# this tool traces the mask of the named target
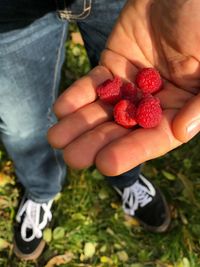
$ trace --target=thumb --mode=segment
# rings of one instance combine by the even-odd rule
[[[200,132],[200,94],[196,95],[198,96],[195,96],[189,101],[186,104],[180,111],[174,119],[173,122],[172,126],[174,134],[177,139],[182,142],[187,142]]]

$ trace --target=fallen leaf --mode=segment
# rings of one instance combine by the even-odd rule
[[[92,258],[94,255],[95,254],[96,244],[90,242],[86,242],[88,243],[85,243],[84,248],[84,253],[85,259]]]
[[[52,239],[52,230],[50,228],[46,228],[43,233],[43,238],[48,244]]]
[[[10,202],[8,198],[9,197],[1,196],[0,197],[0,209],[2,210],[6,208],[9,208],[10,206]]]
[[[98,195],[101,200],[104,200],[108,198],[109,196],[107,191],[103,188],[99,191],[99,194]]]
[[[124,216],[125,220],[124,224],[129,227],[135,226],[139,226],[140,225],[139,221],[135,218],[125,214]]]
[[[108,227],[106,230],[106,232],[110,234],[111,236],[115,236],[115,235],[114,231],[110,228]]]
[[[62,239],[64,237],[65,233],[65,231],[63,227],[56,227],[53,231],[53,239],[55,240]]]
[[[0,239],[0,250],[6,249],[6,248],[10,247],[10,243],[5,240],[1,238]]]
[[[177,263],[179,264],[175,266],[177,267],[191,267],[189,260],[185,257],[181,260],[181,262]]]
[[[127,251],[119,251],[118,250],[117,255],[120,261],[125,262],[127,262],[129,258],[127,253],[125,252]]]
[[[79,220],[83,221],[87,219],[86,218],[83,214],[79,213],[76,213],[72,215],[72,219],[75,220]]]
[[[106,256],[102,256],[100,259],[101,263],[105,263],[112,264],[113,263],[112,259]]]
[[[163,170],[162,171],[163,176],[169,180],[174,181],[172,180],[176,180],[177,177],[173,174]]]
[[[113,209],[118,209],[119,207],[120,206],[116,203],[113,202],[110,204]]]
[[[105,253],[107,249],[107,245],[104,244],[99,250],[101,253]]]
[[[66,252],[66,253],[62,255],[58,255],[50,259],[46,265],[44,266],[46,267],[50,267],[59,266],[63,264],[69,263],[74,257],[73,253],[69,252]]]
[[[8,175],[4,174],[5,173],[0,172],[0,187],[3,187],[7,184],[14,184],[14,182],[13,178]]]

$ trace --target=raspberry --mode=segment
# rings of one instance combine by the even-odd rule
[[[129,82],[122,84],[121,89],[121,94],[123,99],[125,99],[129,100],[133,102],[136,102],[137,98],[137,88],[133,83]]]
[[[115,105],[114,110],[114,118],[116,122],[126,128],[131,128],[135,125],[137,124],[135,120],[136,106],[129,100],[121,100]]]
[[[121,98],[121,93],[120,88],[122,84],[122,79],[119,77],[117,76],[112,80],[109,79],[107,80],[97,87],[96,92],[97,90],[97,94],[101,100],[107,103],[115,105]]]
[[[111,80],[109,79],[97,87],[97,94],[102,101],[110,104],[115,105],[113,110],[114,118],[115,122],[121,125],[126,128],[131,128],[137,124],[144,128],[151,128],[156,126],[161,122],[162,111],[159,99],[155,97],[151,94],[161,89],[162,85],[162,80],[160,75],[158,71],[152,68],[144,68],[139,71],[136,77],[136,82],[138,87],[134,84],[130,82],[123,83],[121,78],[117,76]]]
[[[155,97],[148,95],[141,100],[137,108],[136,115],[135,117],[136,121],[141,127],[146,128],[150,128],[155,127],[160,123],[162,115],[162,110],[161,108],[159,99]]]
[[[159,73],[156,69],[152,68],[143,68],[137,73],[136,78],[136,83],[139,88],[145,93],[154,93],[160,90],[162,86],[162,81],[161,77]]]

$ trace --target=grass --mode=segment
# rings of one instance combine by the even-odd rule
[[[135,220],[125,217],[122,211],[120,202],[113,190],[109,187],[103,177],[94,167],[80,171],[70,170],[68,175],[69,183],[65,184],[62,191],[57,197],[55,202],[53,228],[46,229],[44,236],[47,243],[45,251],[37,261],[21,261],[13,255],[12,236],[12,229],[15,217],[17,204],[20,198],[21,190],[20,185],[17,184],[13,166],[4,149],[0,147],[0,214],[1,218],[0,225],[0,267],[50,267],[54,266],[85,267],[200,267],[200,261],[200,178],[200,154],[200,140],[198,136],[189,143],[158,159],[150,161],[143,167],[143,172],[159,186],[165,194],[170,204],[173,218],[171,227],[167,234],[154,234],[146,232]],[[89,64],[84,47],[69,40],[66,44],[67,48],[67,59],[64,66],[62,88],[66,86],[89,70]]]

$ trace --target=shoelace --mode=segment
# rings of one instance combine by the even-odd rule
[[[41,238],[42,236],[42,230],[52,218],[52,214],[50,210],[53,200],[51,200],[47,203],[37,203],[31,200],[27,200],[25,203],[21,202],[23,203],[19,209],[16,219],[20,224],[22,216],[25,212],[25,216],[21,227],[21,235],[23,240],[27,242],[29,242],[36,238]],[[28,229],[32,229],[32,235],[29,237],[27,237],[27,233]],[[41,222],[40,223],[41,218],[40,217],[41,209],[45,210],[44,211],[44,214]]]
[[[132,216],[136,215],[135,214],[135,212],[139,207],[143,207],[145,206],[152,201],[153,197],[156,193],[154,188],[150,182],[142,176],[140,174],[140,178],[144,184],[144,185],[139,182],[141,181],[138,180],[132,185],[129,187],[125,188],[122,194],[123,205],[123,209],[125,212],[126,213]]]

